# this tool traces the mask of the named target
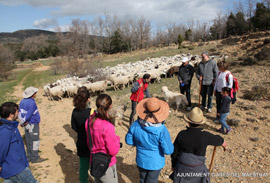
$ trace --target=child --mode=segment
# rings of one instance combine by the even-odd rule
[[[231,97],[229,96],[231,92],[231,88],[225,87],[223,87],[222,90],[222,95],[220,111],[220,118],[219,120],[222,126],[218,131],[221,132],[225,132],[223,133],[227,134],[232,130],[228,125],[226,122],[226,119],[229,114],[230,105],[231,101]]]

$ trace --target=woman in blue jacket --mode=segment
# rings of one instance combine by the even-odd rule
[[[168,155],[173,154],[174,148],[168,131],[164,124],[164,120],[168,117],[169,113],[169,107],[167,103],[156,98],[148,98],[143,100],[137,105],[136,110],[139,118],[132,124],[126,136],[126,143],[129,145],[136,146],[136,161],[140,175],[140,183],[157,183],[159,175],[161,170],[165,165],[165,154]]]

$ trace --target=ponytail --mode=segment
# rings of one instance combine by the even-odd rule
[[[111,120],[108,116],[108,114],[107,114],[110,107],[112,103],[112,100],[110,96],[106,94],[102,94],[98,96],[96,100],[97,113],[94,117],[91,124],[93,126],[94,123],[97,118],[111,122]]]

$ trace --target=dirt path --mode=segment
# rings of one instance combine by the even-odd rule
[[[260,67],[247,67],[242,69],[241,73],[235,75],[241,83],[241,89],[237,103],[231,106],[231,111],[229,119],[235,118],[240,120],[239,127],[233,127],[233,132],[229,135],[222,135],[228,143],[230,151],[222,152],[221,148],[217,149],[214,165],[212,182],[217,182],[224,183],[230,182],[237,183],[241,182],[246,183],[252,182],[256,183],[263,182],[265,183],[270,182],[270,144],[269,140],[270,136],[270,117],[269,108],[264,107],[269,105],[269,101],[256,101],[256,103],[243,99],[241,92],[250,88],[255,81],[260,85],[264,83],[270,84],[268,68]],[[40,147],[40,154],[42,158],[48,159],[42,163],[34,164],[30,164],[30,167],[40,183],[79,183],[78,177],[79,160],[76,154],[76,148],[75,143],[76,135],[70,127],[70,119],[73,108],[72,103],[72,99],[64,99],[60,101],[49,101],[48,98],[43,96],[42,88],[38,88],[40,89],[37,96],[37,103],[41,117],[40,130],[40,136],[41,140]],[[128,106],[123,122],[123,126],[116,127],[116,134],[119,135],[124,145],[117,155],[117,164],[119,183],[132,183],[139,182],[137,169],[135,161],[136,149],[125,144],[124,141],[128,128],[128,117],[130,113],[129,94],[121,97],[113,96],[114,103],[122,104],[126,103]],[[185,129],[186,123],[181,119],[186,110],[182,110],[178,112],[172,112],[166,122],[166,125],[171,135],[173,142],[179,131]],[[168,177],[171,171],[170,166],[170,156],[166,156],[166,165],[162,170],[159,179],[159,183],[172,183]],[[205,114],[208,119],[205,128],[212,133],[218,134],[214,131],[220,126],[213,123],[214,112]],[[14,89],[14,96],[21,97],[23,89],[23,80]],[[209,165],[213,149],[211,146],[207,151],[207,158],[206,165]],[[255,105],[248,110],[242,107]],[[254,79],[248,79],[248,75],[252,75]],[[247,121],[247,119],[254,119],[255,121]],[[25,134],[24,133],[20,127],[21,134]],[[268,173],[261,175],[255,173]],[[197,91],[197,87],[193,90]],[[95,101],[94,97],[91,101]],[[92,178],[89,182],[93,182]]]

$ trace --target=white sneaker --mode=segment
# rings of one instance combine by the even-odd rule
[[[212,111],[212,109],[210,108],[206,111],[209,113],[213,112]]]

